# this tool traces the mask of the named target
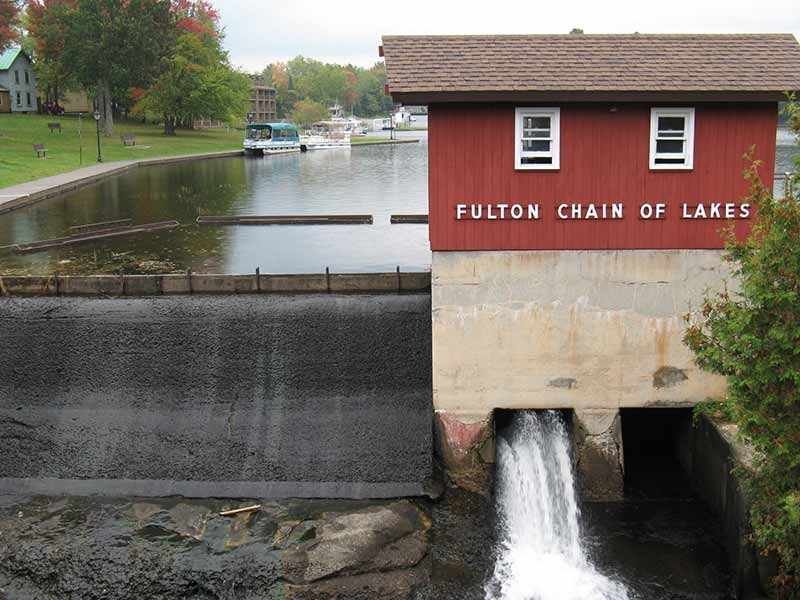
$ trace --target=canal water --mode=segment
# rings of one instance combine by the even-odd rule
[[[0,216],[0,247],[68,235],[76,225],[130,218],[134,224],[176,219],[182,224],[178,229],[84,244],[22,256],[0,248],[0,272],[5,274],[177,272],[190,268],[199,273],[251,273],[259,266],[262,272],[322,272],[327,266],[334,272],[356,271],[427,270],[431,262],[426,225],[390,225],[391,213],[427,213],[427,132],[399,132],[397,137],[418,139],[418,143],[359,147],[259,158],[231,158],[143,168],[31,206]],[[257,215],[262,214],[372,214],[373,225],[279,226],[242,226],[196,225],[197,215]],[[796,149],[789,130],[779,130],[776,173],[789,172]],[[782,190],[782,182],[776,182],[776,191]]]
[[[190,268],[197,272],[222,273],[251,273],[259,266],[262,272],[323,272],[327,266],[334,272],[392,271],[398,266],[405,271],[428,269],[431,263],[426,224],[391,225],[391,213],[427,213],[427,132],[401,132],[398,137],[420,140],[409,144],[370,146],[261,157],[219,159],[143,168],[22,209],[0,216],[0,247],[69,235],[73,226],[129,218],[136,224],[176,219],[182,224],[178,229],[65,247],[60,249],[25,255],[0,250],[0,272],[7,274],[43,274],[52,273],[173,272]],[[375,219],[373,225],[243,226],[196,225],[198,215],[286,215],[369,214]]]

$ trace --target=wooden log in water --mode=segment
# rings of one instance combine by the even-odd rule
[[[198,224],[241,225],[324,225],[347,224],[373,224],[373,215],[266,215],[262,216],[252,215],[244,215],[242,216],[200,216],[196,219]]]
[[[133,220],[130,218],[108,221],[93,223],[72,226],[68,229],[72,230],[85,229],[100,227],[106,227],[114,225],[120,225],[124,223],[129,223]]]
[[[429,222],[427,214],[394,214],[396,215],[391,215],[390,220],[391,224],[426,224]]]
[[[154,223],[109,228],[96,230],[75,234],[69,236],[33,242],[26,244],[20,244],[15,247],[15,251],[19,253],[34,252],[67,245],[110,238],[176,228],[181,224],[177,221],[173,220]]]

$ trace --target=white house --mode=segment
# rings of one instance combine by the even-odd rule
[[[0,113],[18,112],[22,113],[37,112],[37,93],[36,80],[31,59],[21,48],[9,48],[0,54]]]

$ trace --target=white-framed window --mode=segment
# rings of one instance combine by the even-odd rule
[[[556,107],[538,108],[517,108],[515,112],[515,170],[554,170],[560,168],[560,109]]]
[[[649,163],[650,169],[668,169],[689,170],[693,169],[695,108],[651,108],[650,140],[650,154]]]

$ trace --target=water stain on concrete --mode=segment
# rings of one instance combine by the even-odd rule
[[[670,366],[663,366],[653,373],[653,387],[660,389],[665,388],[673,387],[683,382],[688,380],[685,370]]]

